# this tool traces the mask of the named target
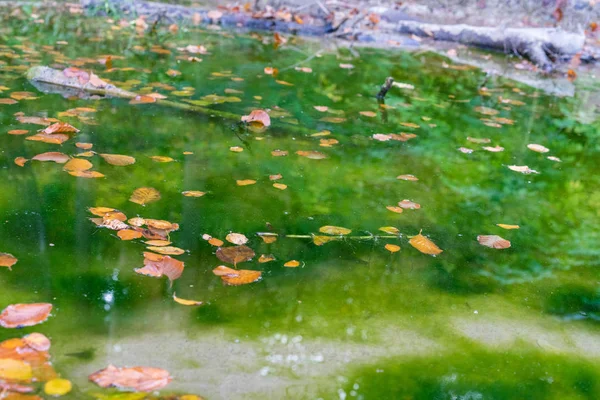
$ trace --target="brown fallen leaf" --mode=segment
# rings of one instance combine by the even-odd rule
[[[241,117],[241,122],[252,123],[256,123],[266,127],[270,126],[271,122],[270,118],[267,112],[263,110],[258,109],[252,111],[249,115],[245,115]]]
[[[255,252],[250,248],[244,245],[239,246],[221,247],[216,251],[216,256],[222,261],[227,263],[231,263],[235,265],[238,263],[247,261],[251,259],[255,256]]]
[[[477,235],[477,240],[481,245],[492,248],[497,249],[506,249],[511,247],[511,242],[497,235]]]
[[[134,164],[137,160],[133,157],[125,155],[113,154],[99,154],[106,162],[112,165],[117,166],[125,166]]]
[[[128,229],[122,229],[124,230],[120,230],[117,232],[117,236],[122,240],[127,241],[137,239],[143,237],[142,233],[139,232],[134,230]]]
[[[224,266],[217,266],[213,271],[214,274],[220,277],[224,283],[228,285],[237,286],[252,283],[257,281],[261,279],[261,271],[249,270],[237,270]]]
[[[32,160],[43,161],[52,161],[58,163],[63,164],[69,161],[70,157],[63,153],[57,152],[45,152],[47,153],[42,153],[37,155],[32,158]]]
[[[32,303],[30,304],[18,304],[10,305],[4,309],[0,315],[0,326],[7,328],[18,328],[37,325],[46,321],[52,309],[52,304],[46,303]]]
[[[7,267],[10,271],[12,267],[12,266],[18,262],[18,259],[11,254],[7,253],[0,253],[0,267]]]
[[[183,299],[176,296],[175,292],[173,295],[173,297],[174,301],[180,304],[187,306],[199,306],[204,304],[204,302],[200,301]]]
[[[89,380],[103,388],[114,387],[122,389],[129,389],[142,392],[149,392],[162,389],[172,380],[168,371],[159,368],[145,367],[120,368],[110,365],[106,368],[89,375]]]
[[[129,200],[132,202],[142,205],[145,205],[152,202],[158,201],[161,197],[160,192],[154,188],[148,187],[140,187],[142,188],[135,189]]]
[[[434,243],[431,240],[419,233],[418,235],[412,237],[409,242],[412,246],[421,252],[425,254],[434,255],[434,256],[439,254],[443,251]]]

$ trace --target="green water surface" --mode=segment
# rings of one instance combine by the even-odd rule
[[[102,391],[87,381],[87,376],[111,363],[120,366],[148,365],[167,369],[174,379],[163,393],[194,393],[209,399],[600,399],[599,293],[598,289],[600,188],[598,122],[584,124],[577,121],[578,102],[554,97],[474,69],[456,68],[447,60],[433,54],[396,51],[332,49],[330,44],[295,40],[276,48],[271,36],[181,27],[176,34],[161,26],[155,34],[136,34],[135,28],[112,21],[56,16],[36,22],[27,17],[3,19],[0,34],[0,99],[18,91],[32,91],[38,98],[0,107],[0,252],[12,253],[19,260],[12,270],[0,269],[0,305],[46,301],[55,307],[46,323],[20,330],[0,329],[0,340],[38,331],[51,338],[54,369],[75,384],[67,398],[88,398]],[[28,66],[79,67],[137,93],[158,92],[177,102],[213,94],[241,99],[206,107],[242,116],[255,108],[271,111],[272,126],[256,133],[232,119],[153,104],[131,105],[124,99],[80,99],[40,93],[22,77]],[[143,266],[144,241],[120,241],[115,231],[94,226],[88,207],[114,207],[128,215],[179,222],[180,229],[170,235],[173,245],[186,250],[184,274],[170,288],[169,281],[135,274],[134,269]],[[257,257],[237,267],[262,271],[262,281],[242,286],[225,286],[211,270],[222,263],[202,234],[224,239],[229,232],[245,233]],[[83,179],[66,174],[58,163],[30,161],[20,168],[12,160],[48,151],[77,155],[76,141],[93,143],[95,152],[134,156],[137,163],[124,167],[108,165],[98,154],[89,159],[105,179]],[[82,131],[62,145],[33,142],[7,132],[16,128],[33,132],[42,126],[18,123],[13,114],[57,118],[59,113],[79,106],[96,108],[84,118],[60,117]],[[401,233],[397,238],[347,239],[316,246],[309,237],[326,224],[352,229],[350,236],[388,235],[377,229],[394,225]],[[421,231],[444,250],[439,256],[424,255],[407,242]],[[138,187],[153,187],[162,193],[159,201],[143,206],[127,200]],[[388,75],[414,88],[391,88],[383,110],[373,96]],[[477,235],[499,235],[512,242],[509,249],[492,249],[478,244]],[[407,142],[373,140],[373,133],[415,133]],[[399,214],[385,209],[407,198],[422,206]],[[503,123],[487,126],[480,106],[496,110]],[[179,297],[207,302],[198,308],[181,306],[171,299],[175,291]],[[298,156],[296,151],[320,151],[328,157],[319,161]],[[204,44],[209,54],[189,54],[176,48]],[[527,175],[509,170],[508,165],[526,165],[540,173]],[[132,70],[108,71],[98,60],[113,54],[113,67]],[[278,241],[265,245],[256,232],[278,233]],[[288,189],[277,190],[268,177],[280,173]],[[534,142],[551,150],[544,155],[527,149]],[[207,191],[203,198],[183,197],[181,191]],[[258,264],[259,254],[273,254],[277,261]],[[150,156],[171,156],[175,162],[157,164]],[[267,65],[280,69],[276,78],[263,73]],[[491,138],[491,144],[470,143],[466,138]],[[393,255],[383,247],[389,242],[402,248]],[[396,180],[402,173],[415,175],[419,181]],[[519,230],[503,230],[498,224],[519,224]],[[340,142],[323,148],[319,139],[333,139]],[[235,185],[244,178],[258,181],[252,186]],[[503,146],[502,152],[487,152],[483,146]],[[340,124],[322,121],[323,117],[344,118]],[[299,268],[283,267],[288,260],[299,260]],[[288,156],[272,157],[272,150],[287,150]],[[168,55],[152,51],[153,45],[170,51]],[[294,66],[311,67],[310,74],[295,70]],[[171,93],[193,88],[187,97]],[[169,68],[182,73],[177,77],[166,75]],[[313,106],[328,106],[329,112],[318,112]],[[325,129],[330,136],[310,136]],[[152,83],[170,84],[169,91]],[[459,147],[476,150],[465,155]]]

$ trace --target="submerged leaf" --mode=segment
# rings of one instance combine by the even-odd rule
[[[541,153],[546,153],[550,151],[549,149],[544,146],[537,144],[528,144],[527,147],[529,149],[536,152]]]
[[[69,174],[73,176],[85,178],[101,178],[105,176],[105,175],[96,171],[83,171],[78,170],[74,171],[68,171]]]
[[[184,263],[169,256],[164,256],[157,254],[146,252],[144,252],[144,267],[135,269],[136,273],[149,276],[156,277],[166,276],[172,282],[180,277],[184,269]]]
[[[318,151],[297,151],[296,153],[297,155],[311,159],[317,160],[326,159],[327,155]]]
[[[37,325],[46,321],[52,309],[52,304],[46,303],[34,303],[30,304],[18,304],[10,305],[4,309],[0,315],[0,326],[7,328],[21,328],[21,327]]]
[[[247,261],[251,259],[255,256],[255,252],[250,248],[244,245],[239,246],[225,247],[221,247],[217,250],[216,255],[221,261],[234,264],[235,266],[238,263]]]
[[[419,233],[419,234],[411,238],[409,242],[412,246],[421,252],[425,254],[434,255],[438,255],[443,251],[434,243],[431,240]]]
[[[496,249],[505,249],[511,247],[511,242],[497,235],[480,235],[476,237],[480,244],[484,246]]]
[[[132,202],[142,205],[153,202],[158,201],[161,197],[159,191],[153,188],[149,187],[143,187],[135,190],[134,191],[129,200]]]
[[[340,237],[330,236],[314,235],[313,238],[313,243],[318,246],[320,246],[329,242],[334,241],[340,240]]]
[[[525,174],[538,174],[539,172],[535,170],[531,169],[527,166],[521,166],[512,165],[508,166],[508,168],[513,171],[518,172]]]
[[[112,165],[119,166],[125,166],[133,164],[136,162],[135,158],[130,156],[125,155],[113,154],[99,154],[106,162]]]

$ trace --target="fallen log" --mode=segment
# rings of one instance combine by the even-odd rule
[[[442,25],[423,23],[412,21],[399,21],[395,29],[398,33],[409,34],[444,41],[457,42],[463,44],[502,51],[509,54],[513,54],[527,58],[545,71],[553,70],[555,62],[561,60],[565,61],[583,50],[585,39],[584,34],[568,32],[555,28],[502,28],[480,27],[461,24],[457,25]]]

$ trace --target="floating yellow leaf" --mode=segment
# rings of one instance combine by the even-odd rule
[[[389,234],[396,235],[397,235],[401,232],[397,229],[399,228],[388,226],[390,227],[383,227],[379,228],[379,230]]]
[[[159,191],[153,188],[149,187],[143,187],[135,190],[129,200],[135,203],[142,205],[156,201],[158,201],[161,197]]]
[[[23,361],[15,359],[7,358],[2,358],[0,361],[0,379],[4,380],[15,381],[30,381],[33,376],[31,365]]]
[[[256,180],[247,179],[245,180],[236,180],[236,184],[239,186],[243,186],[252,185],[256,183]]]
[[[419,179],[413,175],[409,174],[404,174],[406,175],[400,175],[396,178],[399,180],[412,181],[418,181]]]
[[[156,162],[163,163],[173,162],[174,160],[173,158],[165,156],[150,156],[151,159]]]
[[[112,165],[119,166],[125,166],[133,164],[136,162],[135,158],[130,156],[125,155],[113,154],[99,154],[106,162]]]
[[[271,155],[275,157],[287,156],[288,155],[288,151],[282,150],[273,150],[275,151],[271,151]]]
[[[171,246],[148,246],[147,249],[154,252],[165,255],[180,255],[185,253],[185,250],[182,249],[177,247]]]
[[[490,152],[500,152],[504,151],[504,148],[500,146],[491,147],[489,146],[484,146],[483,149]]]
[[[358,113],[363,116],[373,118],[371,117],[376,117],[377,114],[375,112],[371,111],[362,111]]]
[[[497,226],[502,228],[505,229],[510,230],[514,229],[518,229],[521,227],[518,225],[500,224],[496,224]]]
[[[23,167],[28,160],[29,159],[27,159],[23,157],[17,157],[14,159],[14,163],[19,166],[22,167]]]
[[[233,146],[228,149],[232,152],[243,152],[244,149],[242,147],[238,146]]]
[[[549,149],[542,145],[536,144],[528,144],[527,147],[529,149],[536,152],[542,153],[546,153],[550,151]]]
[[[421,252],[425,254],[434,255],[440,254],[443,250],[442,250],[434,243],[431,240],[419,233],[419,234],[411,238],[409,242],[412,246]]]
[[[313,243],[318,246],[320,246],[329,242],[339,240],[339,237],[331,236],[314,235],[313,238]]]
[[[280,183],[275,183],[274,182],[273,187],[280,190],[284,190],[287,189],[288,186],[284,184]]]
[[[392,244],[386,244],[385,247],[385,249],[392,253],[394,253],[400,251],[400,246]]]
[[[202,301],[190,300],[184,299],[177,297],[175,293],[174,292],[173,297],[174,301],[180,304],[188,306],[199,306],[203,304],[203,302]]]
[[[94,215],[100,216],[103,217],[108,213],[115,211],[115,209],[114,208],[104,207],[91,207],[87,209],[89,210],[88,211]]]
[[[53,379],[45,383],[44,387],[44,391],[47,395],[52,396],[62,396],[68,393],[72,390],[72,384],[69,380],[63,379]]]
[[[73,171],[68,171],[69,174],[73,176],[85,178],[101,178],[105,176],[105,175],[96,171],[84,171],[77,170]]]
[[[201,197],[205,195],[207,193],[200,191],[185,191],[181,194],[187,197]]]
[[[26,134],[30,131],[21,129],[16,129],[14,130],[9,130],[7,133],[11,135],[21,135]]]
[[[142,233],[134,230],[126,229],[124,229],[117,232],[117,236],[122,240],[128,241],[129,240],[133,240],[142,237]]]
[[[91,143],[76,142],[75,145],[76,147],[85,150],[90,150],[93,146],[93,144]]]
[[[269,244],[274,242],[277,240],[278,236],[277,234],[268,232],[258,232],[257,235],[263,239],[264,243],[265,243]]]
[[[237,233],[230,233],[226,236],[226,240],[231,243],[235,244],[240,245],[246,244],[248,242],[248,238],[245,235]]]
[[[343,227],[333,226],[324,226],[318,229],[322,233],[333,235],[346,235],[351,233],[352,231],[349,229]]]
[[[157,246],[161,247],[163,246],[167,246],[171,244],[171,242],[166,240],[149,240],[144,243],[150,246]]]
[[[290,260],[284,264],[284,267],[288,267],[293,268],[300,266],[300,262],[296,260]]]

